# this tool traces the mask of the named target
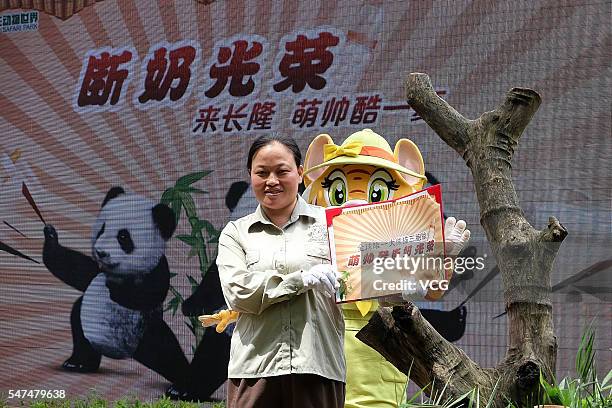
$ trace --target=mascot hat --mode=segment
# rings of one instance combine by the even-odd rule
[[[324,167],[348,164],[357,164],[370,165],[390,169],[421,179],[426,180],[425,176],[407,168],[399,164],[396,156],[392,151],[387,141],[381,136],[370,129],[364,129],[350,135],[340,146],[330,143],[324,144],[324,159],[322,163],[306,169],[305,168],[304,175],[314,170]]]

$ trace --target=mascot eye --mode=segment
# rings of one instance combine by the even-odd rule
[[[346,186],[343,179],[337,179],[333,181],[329,190],[329,194],[332,205],[342,205],[347,200]]]
[[[329,205],[334,206],[340,206],[345,203],[348,199],[347,194],[347,184],[345,180],[344,174],[340,171],[334,171],[322,182],[322,186],[325,190],[326,197]]]
[[[119,243],[119,244],[123,251],[129,254],[133,252],[134,248],[134,244],[131,238],[131,236],[127,229],[123,229],[118,232],[117,239]]]
[[[399,186],[395,181],[395,180],[389,172],[383,169],[379,169],[371,176],[368,188],[368,201],[372,203],[388,200],[393,197],[393,192],[399,188]]]
[[[370,186],[368,194],[368,201],[373,202],[386,201],[389,197],[389,189],[386,183],[382,180],[375,180]]]

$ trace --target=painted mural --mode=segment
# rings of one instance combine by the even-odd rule
[[[570,232],[553,272],[559,377],[573,371],[573,358],[583,327],[594,318],[599,358],[611,368],[612,218],[612,121],[610,116],[612,77],[609,2],[537,1],[517,4],[498,1],[416,2],[376,0],[299,2],[275,0],[200,1],[190,0],[146,1],[0,1],[0,390],[47,389],[69,397],[84,396],[93,388],[110,399],[130,395],[149,399],[166,394],[179,398],[220,399],[224,394],[231,327],[221,334],[198,326],[197,315],[225,309],[214,262],[218,233],[228,221],[254,210],[256,203],[247,186],[246,152],[254,137],[268,132],[292,135],[304,152],[317,134],[328,133],[337,144],[358,129],[372,128],[393,146],[401,138],[411,138],[421,149],[429,182],[443,184],[445,213],[466,220],[473,235],[465,254],[488,257],[485,272],[458,275],[442,301],[422,304],[442,328],[450,315],[453,322],[443,331],[481,365],[495,365],[506,350],[506,331],[500,279],[479,223],[479,210],[468,168],[405,103],[403,83],[409,72],[428,72],[439,96],[471,118],[496,106],[512,86],[532,87],[542,95],[543,104],[523,136],[512,176],[528,220],[541,228],[554,213]]]

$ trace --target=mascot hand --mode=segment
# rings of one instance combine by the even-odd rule
[[[457,256],[468,242],[471,234],[469,229],[466,229],[466,222],[462,220],[457,221],[453,216],[446,219],[445,228],[445,247],[447,256]]]
[[[203,315],[198,317],[198,319],[201,323],[203,327],[208,327],[216,325],[216,332],[221,333],[225,330],[228,325],[236,321],[240,313],[235,311],[229,310],[223,310],[219,312],[211,315]]]
[[[309,289],[317,290],[329,297],[334,297],[336,291],[340,286],[339,282],[340,274],[329,264],[317,264],[307,271],[302,271],[302,277],[304,288],[308,290]]]

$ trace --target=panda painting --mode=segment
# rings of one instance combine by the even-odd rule
[[[165,244],[174,232],[176,225],[174,214],[169,207],[136,195],[128,194],[120,187],[112,187],[104,199],[99,214],[92,228],[92,252],[89,256],[60,245],[57,232],[52,225],[45,225],[44,232],[43,262],[50,272],[65,283],[84,293],[73,305],[70,319],[73,341],[73,353],[63,364],[64,369],[77,372],[94,372],[99,368],[102,356],[117,359],[132,358],[158,373],[179,388],[185,384],[189,364],[175,336],[162,317],[162,306],[169,289],[170,273],[165,254]]]

